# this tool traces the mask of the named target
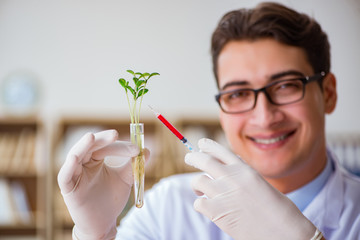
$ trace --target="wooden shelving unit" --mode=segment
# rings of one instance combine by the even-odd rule
[[[44,139],[43,126],[37,119],[27,119],[7,118],[5,119],[0,119],[0,193],[2,200],[2,212],[0,218],[0,239],[18,238],[27,239],[45,239],[46,233],[46,206],[46,194],[45,190],[46,166],[42,148]]]

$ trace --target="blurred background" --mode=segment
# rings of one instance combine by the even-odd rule
[[[162,111],[166,116],[201,115],[217,116],[218,108],[213,96],[217,91],[212,73],[210,54],[210,36],[218,21],[225,12],[242,7],[251,7],[261,1],[239,0],[197,0],[170,1],[162,0],[153,1],[139,0],[134,1],[114,0],[100,1],[70,0],[56,1],[34,0],[29,1],[17,0],[0,0],[0,83],[4,83],[13,73],[22,74],[36,81],[36,93],[37,113],[45,119],[52,119],[64,114],[111,115],[128,117],[127,106],[124,93],[118,83],[119,77],[128,77],[127,68],[139,71],[159,72],[161,76],[153,79],[149,84],[150,91],[144,100],[146,104],[150,104]],[[332,49],[332,69],[338,79],[339,101],[336,111],[327,119],[327,130],[332,131],[360,131],[360,111],[357,111],[357,103],[360,103],[360,83],[357,79],[360,75],[360,49],[357,44],[360,37],[360,2],[356,0],[314,0],[292,1],[288,0],[280,2],[312,16],[318,20],[328,34]],[[1,116],[12,113],[11,111],[0,111]],[[148,108],[144,108],[142,115],[149,114]]]
[[[185,148],[160,125],[146,106],[151,105],[160,111],[193,141],[205,135],[225,143],[217,118],[219,109],[214,99],[217,90],[212,71],[210,51],[210,37],[219,19],[227,12],[234,9],[255,6],[260,0],[190,0],[174,1],[158,0],[154,1],[140,0],[129,1],[121,0],[67,0],[57,1],[35,0],[0,0],[0,150],[5,153],[0,155],[0,199],[10,199],[7,203],[17,202],[18,208],[11,212],[5,203],[0,218],[0,239],[68,239],[72,223],[61,201],[56,182],[56,175],[70,146],[85,132],[114,128],[128,136],[129,114],[125,94],[118,82],[119,77],[130,79],[127,69],[143,72],[156,72],[161,73],[149,81],[149,93],[145,96],[141,115],[148,127],[147,139],[156,159],[148,169],[149,187],[162,177],[181,172],[192,171],[181,164]],[[338,91],[338,104],[334,113],[327,117],[327,130],[329,141],[346,167],[356,173],[360,173],[360,137],[360,113],[359,109],[360,99],[360,49],[358,45],[360,37],[360,0],[283,0],[278,1],[301,12],[307,13],[319,21],[328,36],[331,44],[332,70],[337,77]],[[170,163],[169,158],[178,159]],[[24,158],[28,163],[24,167]]]

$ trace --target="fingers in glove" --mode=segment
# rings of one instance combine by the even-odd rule
[[[94,134],[92,133],[88,133],[83,136],[71,149],[68,154],[67,159],[69,158],[71,159],[73,154],[82,164],[86,163],[90,160],[92,152],[93,152],[110,144],[117,140],[118,134],[116,130],[105,130],[107,131],[102,131]]]
[[[220,193],[221,193],[224,186],[217,184],[217,183],[216,179],[215,181],[208,176],[206,175],[200,175],[196,177],[195,177],[192,182],[192,188],[195,193],[200,196],[202,195],[206,195],[206,197],[211,198],[215,197],[216,196]]]
[[[101,160],[108,156],[112,156],[127,157],[129,158],[134,157],[139,154],[139,150],[136,145],[132,144],[131,142],[121,141],[116,141],[112,143],[104,147],[103,147],[92,153],[92,158],[95,160]]]
[[[95,137],[93,133],[87,133],[71,148],[68,154],[66,159],[65,164],[68,162],[68,159],[73,159],[73,157],[77,158],[80,164],[83,160],[85,158],[90,158],[90,154],[89,153],[91,148],[95,143]]]
[[[242,163],[242,160],[232,152],[228,149],[214,141],[210,139],[204,138],[199,140],[198,145],[202,152],[205,152],[218,159],[225,164],[229,165],[233,164]]]
[[[104,157],[104,160],[105,164],[108,168],[109,172],[115,172],[122,176],[123,181],[127,183],[130,187],[133,183],[133,177],[131,161],[131,157],[127,156],[116,156],[115,154]],[[149,150],[145,148],[144,151],[145,159],[145,163],[148,162],[150,156],[150,152]],[[134,144],[133,146],[135,150],[135,157],[138,153],[138,149]]]
[[[87,155],[89,150],[95,141],[95,137],[92,133],[88,133],[83,136],[72,148],[68,154],[64,164],[61,168],[58,175],[58,183],[60,188],[63,193],[67,193],[71,191],[74,187],[80,176],[82,171],[82,159]]]
[[[221,161],[206,153],[202,152],[193,152],[191,153],[187,153],[185,157],[185,162],[189,165],[194,167],[209,174],[211,177],[216,178],[220,177],[224,175],[224,165]]]
[[[93,153],[93,158],[99,160],[104,159],[107,166],[114,168],[119,168],[123,167],[126,163],[128,163],[131,158],[137,156],[139,152],[139,151],[136,145],[134,145],[129,142],[122,142],[118,141],[113,144],[109,145],[109,146],[98,151]],[[150,151],[146,148],[142,151],[144,151],[145,159],[146,163],[149,160],[150,156]]]
[[[107,130],[99,132],[94,134],[95,140],[94,144],[93,145],[90,150],[90,152],[93,152],[98,150],[116,141],[118,137],[118,133],[116,130],[110,129],[112,130]]]
[[[194,201],[194,209],[198,212],[204,215],[214,222],[223,216],[221,212],[221,210],[219,210],[219,202],[212,199],[203,198],[199,198]]]
[[[73,146],[69,152],[65,161],[59,172],[58,177],[58,181],[61,191],[66,193],[72,191],[79,179],[82,171],[83,165],[89,161],[91,157],[92,151],[103,147],[110,144],[116,140],[118,135],[116,130],[107,130],[95,134],[91,133],[86,134]]]

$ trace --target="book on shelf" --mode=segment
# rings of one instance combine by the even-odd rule
[[[14,153],[12,157],[11,164],[12,171],[15,171],[20,174],[23,173],[34,173],[34,162],[33,164],[35,145],[35,132],[31,130],[27,129],[23,129],[18,135],[18,140],[14,150]]]
[[[0,205],[0,225],[11,225],[15,223],[16,223],[16,218],[13,211],[13,200],[12,202],[10,187],[7,180],[3,178],[0,178],[0,198],[2,202]]]
[[[11,175],[34,174],[36,171],[35,162],[34,162],[36,142],[36,136],[35,131],[30,129],[25,128],[18,132],[0,132],[0,173]]]
[[[25,225],[30,225],[33,221],[33,217],[34,219],[33,213],[30,208],[30,207],[26,193],[24,186],[19,182],[15,181],[14,181],[10,183],[10,185],[11,195],[14,202],[14,212],[16,216],[16,222]]]
[[[25,225],[29,225],[33,223],[33,214],[30,208],[28,200],[24,186],[20,182],[14,181],[10,181],[4,178],[0,178],[0,198],[2,199],[2,203],[0,205],[0,226],[20,225],[18,224]]]

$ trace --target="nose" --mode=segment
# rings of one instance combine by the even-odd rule
[[[252,116],[251,117],[251,124],[255,125],[262,128],[268,128],[272,126],[281,121],[284,117],[282,113],[279,109],[279,106],[277,106],[271,103],[267,96],[264,92],[259,92],[257,98],[256,104],[254,108],[251,112]]]

